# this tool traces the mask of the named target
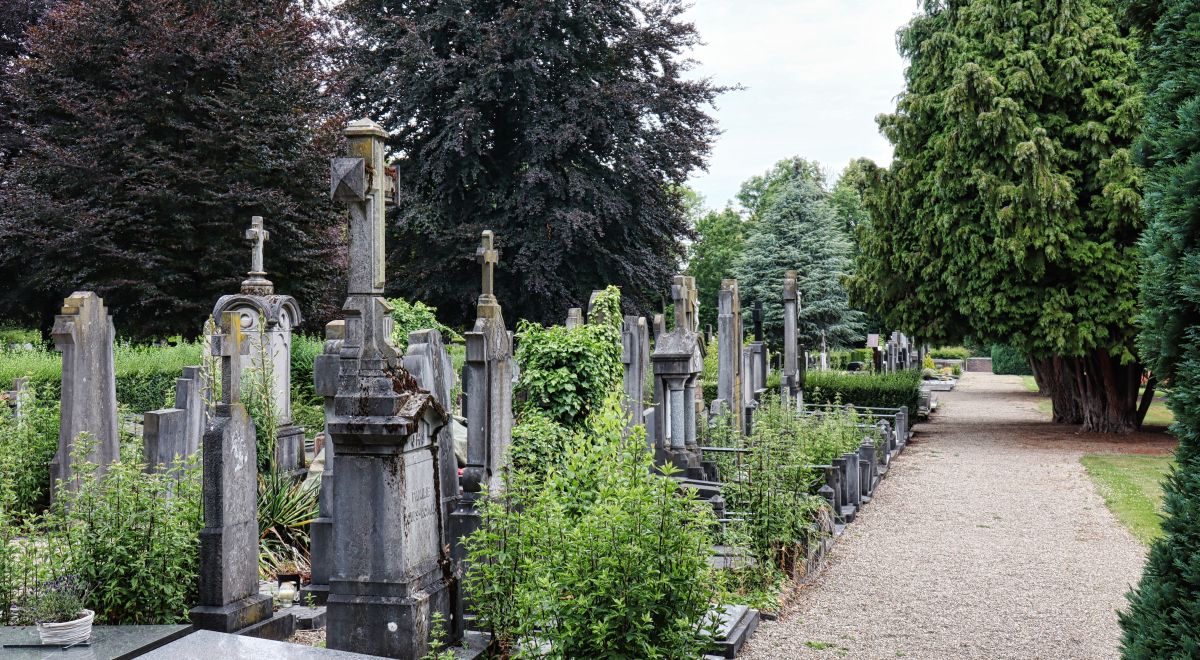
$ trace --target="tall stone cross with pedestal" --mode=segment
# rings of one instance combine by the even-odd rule
[[[58,449],[51,463],[51,485],[61,480],[66,488],[77,489],[78,483],[71,466],[76,444],[81,434],[87,434],[93,444],[86,458],[88,462],[97,465],[97,475],[103,475],[109,464],[119,459],[119,446],[113,346],[115,333],[112,321],[102,299],[92,291],[74,293],[64,301],[61,314],[56,317],[52,332],[56,348],[62,352],[61,410]]]
[[[250,349],[247,371],[268,375],[272,407],[278,431],[273,443],[272,467],[280,471],[298,474],[305,468],[304,431],[294,423],[291,408],[291,357],[292,329],[302,322],[299,304],[292,296],[275,294],[272,282],[265,278],[264,263],[264,243],[269,237],[261,216],[253,216],[244,237],[251,242],[251,268],[238,293],[221,297],[213,308],[213,319],[219,319],[227,312],[236,312]]]
[[[676,275],[672,287],[672,298],[674,302],[675,328],[659,335],[651,359],[654,375],[654,427],[651,434],[655,442],[655,456],[659,463],[670,463],[684,471],[687,477],[700,479],[705,477],[699,449],[696,441],[697,405],[696,393],[699,378],[703,370],[703,344],[695,326],[696,298],[692,278]]]
[[[743,353],[744,341],[741,305],[737,279],[724,279],[721,283],[718,300],[718,386],[717,396],[723,408],[728,411],[735,431],[740,432],[744,431]]]
[[[385,208],[396,187],[393,171],[385,165],[386,131],[370,120],[357,120],[347,126],[348,157],[332,159],[331,197],[346,204],[350,211],[348,296],[344,307],[345,335],[340,345],[338,383],[327,425],[334,450],[333,466],[338,479],[332,502],[333,569],[329,578],[327,648],[408,660],[417,660],[429,651],[434,614],[452,622],[452,594],[456,588],[457,570],[448,552],[449,540],[445,538],[440,493],[458,486],[443,482],[442,462],[456,460],[442,453],[438,436],[449,420],[444,408],[404,370],[392,338],[391,308],[384,299]]]
[[[221,360],[221,398],[203,441],[203,492],[204,526],[200,533],[199,605],[190,611],[191,620],[196,627],[224,632],[237,631],[271,617],[271,596],[260,595],[258,586],[259,536],[257,513],[257,462],[254,424],[241,401],[242,359],[249,351],[246,335],[242,331],[240,313],[227,312],[220,318],[220,332],[212,337],[212,354]]]

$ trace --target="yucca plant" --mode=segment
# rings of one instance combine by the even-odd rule
[[[309,525],[318,515],[318,500],[319,490],[309,482],[295,481],[286,473],[271,472],[258,476],[258,515],[260,535],[260,572],[266,576],[275,572],[275,568],[284,563],[293,563],[303,571],[309,564]]]

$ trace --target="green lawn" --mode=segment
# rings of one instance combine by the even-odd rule
[[[1160,535],[1160,515],[1162,496],[1162,481],[1168,472],[1173,460],[1171,456],[1155,456],[1111,454],[1090,454],[1082,457],[1081,461],[1108,506],[1122,523],[1140,540],[1148,545]]]

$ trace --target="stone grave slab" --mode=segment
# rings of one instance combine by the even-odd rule
[[[200,630],[152,651],[140,657],[150,660],[208,660],[216,658],[223,660],[259,660],[269,658],[286,658],[290,660],[349,660],[381,657],[336,650],[326,649],[205,630]]]
[[[58,646],[15,648],[8,645],[36,645],[41,643],[35,626],[0,627],[0,656],[7,660],[41,660],[48,657],[64,660],[120,660],[137,657],[193,633],[195,629],[190,625],[132,625],[128,626],[94,626],[92,637],[88,646],[79,646],[65,650]]]

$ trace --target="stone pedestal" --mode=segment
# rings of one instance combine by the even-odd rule
[[[67,488],[78,488],[71,466],[75,444],[80,435],[86,433],[94,444],[87,457],[88,461],[97,465],[97,476],[103,475],[108,465],[119,458],[119,444],[113,346],[115,333],[112,321],[101,298],[92,292],[75,292],[65,300],[60,315],[56,317],[53,332],[55,346],[62,354],[61,416],[58,448],[51,465],[51,483],[62,480]]]
[[[270,597],[258,594],[259,539],[257,515],[257,484],[255,428],[240,399],[241,360],[248,350],[238,313],[226,313],[221,319],[221,333],[213,337],[213,354],[222,358],[222,403],[217,406],[213,422],[206,432],[203,443],[203,486],[204,526],[200,533],[199,605],[190,611],[191,620],[197,627],[224,632],[234,632],[269,618],[272,610]]]

